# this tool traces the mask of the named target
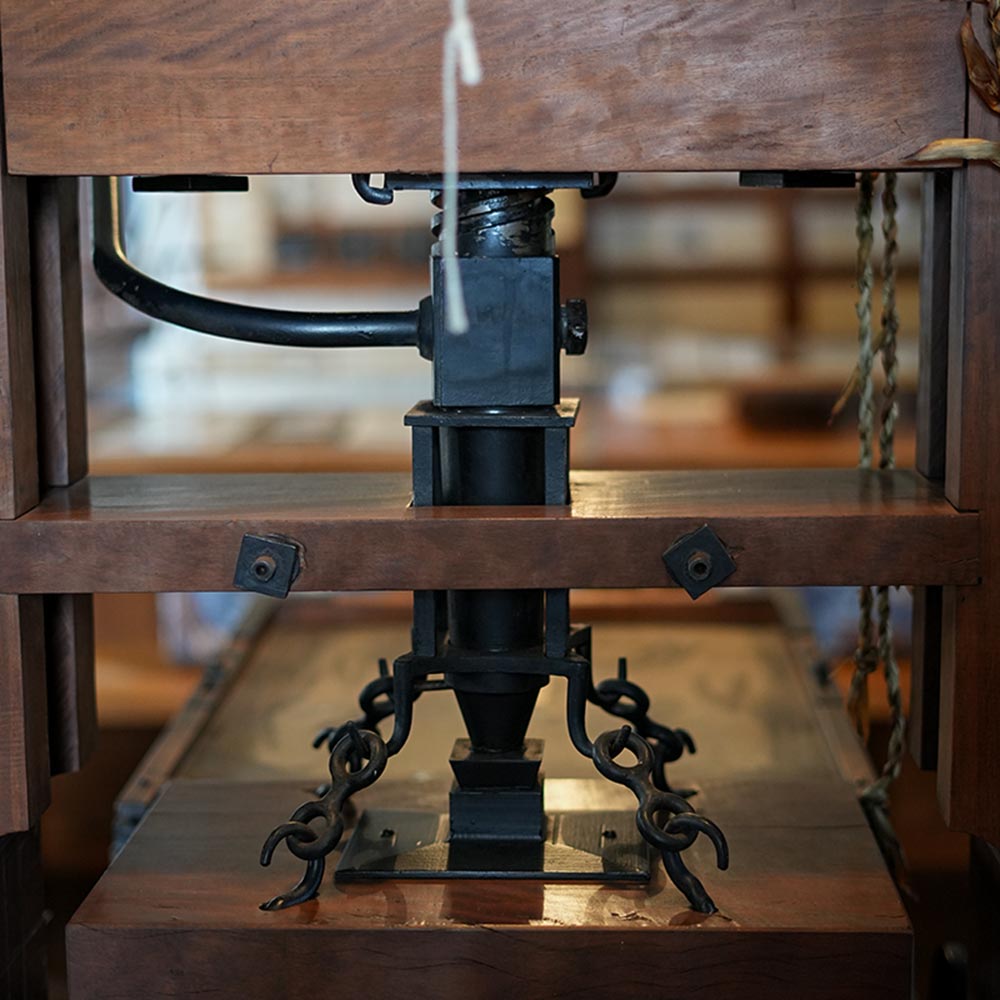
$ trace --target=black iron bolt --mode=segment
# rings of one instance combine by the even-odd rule
[[[262,582],[267,582],[273,577],[277,569],[277,564],[274,558],[267,554],[262,554],[255,559],[252,565],[251,570],[255,578]]]
[[[615,830],[611,829],[604,829],[601,835],[604,839],[611,840],[616,839],[617,835]]]
[[[586,302],[581,299],[569,299],[561,309],[561,333],[562,345],[567,355],[582,355],[586,349],[588,337],[588,319]]]
[[[395,831],[390,828],[384,828],[381,832],[380,837],[384,839],[389,839],[395,836]]]
[[[711,575],[712,569],[712,559],[709,554],[701,550],[697,550],[688,557],[686,565],[686,571],[690,578],[697,582],[703,582]]]

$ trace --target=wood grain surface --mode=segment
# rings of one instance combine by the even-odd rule
[[[50,801],[50,765],[49,758],[42,598],[38,596],[21,596],[0,594],[0,791],[0,836],[29,830],[40,818]]]
[[[323,977],[339,989],[393,996],[419,980],[419,996],[626,998],[704,993],[714,999],[905,997],[909,941],[905,918],[855,801],[854,781],[871,776],[834,686],[821,689],[806,668],[816,655],[808,634],[758,590],[753,596],[716,595],[711,616],[696,607],[693,621],[663,621],[670,595],[637,595],[654,621],[606,621],[597,599],[616,596],[581,592],[579,612],[595,616],[596,677],[608,675],[618,655],[629,656],[629,675],[650,693],[656,718],[691,729],[699,748],[670,769],[677,782],[698,787],[697,806],[725,826],[733,848],[733,868],[715,873],[701,844],[693,853],[723,912],[719,917],[694,918],[674,890],[659,879],[649,888],[467,882],[324,886],[318,900],[269,920],[255,905],[296,873],[285,856],[268,871],[255,865],[259,836],[304,797],[322,776],[324,754],[308,748],[314,730],[351,714],[358,690],[375,672],[375,660],[409,644],[407,624],[372,618],[371,597],[292,598],[272,620],[198,732],[167,733],[174,764],[165,774],[161,750],[136,773],[134,803],[144,810],[165,777],[178,776],[75,919],[69,935],[73,1000],[133,990],[132,967],[168,996],[207,991],[226,998],[292,994]],[[463,725],[453,698],[446,691],[421,697],[411,738],[381,781],[358,798],[359,809],[391,802],[395,807],[444,809],[448,784],[447,752]],[[564,686],[556,680],[541,691],[530,732],[545,739],[546,802],[549,808],[629,808],[628,792],[591,780],[593,765],[574,751],[565,735]],[[592,711],[587,722],[593,735],[612,724],[608,716]],[[382,596],[383,617],[399,603]]]
[[[95,665],[93,599],[91,594],[53,594],[44,596],[45,650],[48,702],[49,752],[52,774],[73,773],[84,764],[96,744],[98,731],[94,669]]]
[[[690,862],[708,878],[722,914],[697,918],[660,875],[650,887],[484,882],[383,882],[369,885],[325,886],[317,900],[283,913],[262,913],[257,904],[296,876],[297,863],[284,851],[269,870],[257,865],[260,833],[308,793],[302,783],[175,782],[72,920],[67,937],[72,1000],[134,995],[154,987],[163,997],[202,994],[244,1000],[306,994],[319,982],[335,984],[337,992],[393,996],[417,990],[420,996],[448,998],[621,998],[701,993],[719,1000],[818,1000],[907,997],[910,941],[906,919],[849,785],[836,789],[826,782],[722,782],[710,788],[707,809],[729,834],[735,863],[725,875],[712,871],[710,854],[699,840]],[[629,807],[619,788],[571,780],[546,783],[552,805]],[[438,806],[447,785],[414,796],[412,784],[393,787],[388,781],[366,794],[365,802]]]
[[[948,359],[951,274],[952,203],[954,174],[949,171],[929,171],[924,175],[922,189],[922,232],[920,274],[920,314],[915,466],[920,473],[935,482],[944,482],[947,444]],[[911,691],[906,733],[911,754],[922,769],[934,770],[937,756],[940,683],[942,588],[913,588]]]
[[[75,178],[34,177],[28,181],[28,191],[33,332],[36,387],[39,480],[43,489],[70,485],[86,475],[88,458],[81,279],[79,181]],[[48,678],[50,758],[53,774],[75,771],[82,765],[96,742],[97,728],[94,676],[93,599],[87,594],[51,594],[45,598],[45,667]]]
[[[728,547],[738,567],[728,586],[879,583],[890,584],[968,583],[979,579],[977,515],[957,513],[935,488],[913,472],[875,473],[848,469],[726,472],[577,472],[572,477],[571,507],[411,508],[408,476],[358,474],[98,477],[49,493],[39,508],[14,522],[0,523],[0,546],[8,557],[0,572],[0,589],[21,592],[186,591],[230,589],[243,533],[280,533],[296,539],[305,550],[297,591],[476,588],[672,587],[660,555],[675,540],[708,522]]]
[[[79,182],[74,178],[40,177],[28,182],[35,360],[36,364],[40,479],[45,486],[67,486],[87,474],[87,426],[81,279]]]
[[[38,470],[35,382],[32,336],[31,287],[27,187],[26,180],[9,174],[5,151],[0,147],[0,519],[15,518],[38,503],[40,488]]]
[[[956,175],[952,244],[946,488],[948,498],[961,510],[980,510],[982,540],[982,583],[976,587],[945,588],[944,598],[939,747],[938,752],[938,791],[944,815],[949,825],[1000,845],[1000,705],[1000,516],[1000,469],[995,450],[1000,430],[1000,339],[997,335],[1000,295],[996,278],[1000,264],[1000,171],[973,164]],[[973,93],[969,104],[970,134],[1000,140],[1000,117],[993,115]]]
[[[726,6],[683,0],[562,0],[558,3],[483,0],[470,4],[484,69],[482,86],[461,89],[461,166],[468,171],[703,170],[890,167],[938,137],[964,134],[965,86],[957,36],[964,5],[923,0],[751,0]],[[4,0],[1,23],[9,157],[16,172],[59,174],[198,173],[295,173],[441,169],[441,51],[448,5],[432,0],[375,0],[361,7],[347,0],[261,0],[251,6],[239,0],[75,0],[73,4]]]

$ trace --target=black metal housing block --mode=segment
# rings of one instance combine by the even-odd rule
[[[434,258],[432,265],[434,404],[440,407],[554,406],[559,400],[559,346],[558,259],[553,257],[464,257],[457,259],[469,321],[469,330],[460,334],[450,332],[445,327],[443,260]]]
[[[542,786],[537,780],[533,788],[501,788],[464,789],[454,784],[449,795],[449,841],[543,841],[545,827]]]
[[[575,423],[579,407],[579,399],[565,398],[554,405],[523,407],[495,412],[480,410],[445,410],[428,401],[419,402],[405,415],[404,424],[412,428],[412,468],[414,507],[444,504],[441,464],[441,433],[444,428],[459,430],[487,428],[524,431],[536,429],[544,433],[544,505],[564,505],[568,503],[569,431]]]
[[[502,787],[522,789],[531,789],[537,785],[544,745],[544,741],[536,739],[525,740],[523,752],[487,754],[474,751],[469,739],[459,739],[455,742],[449,763],[460,787],[466,789],[476,789]]]

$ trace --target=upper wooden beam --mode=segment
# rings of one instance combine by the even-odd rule
[[[485,73],[480,87],[461,91],[461,159],[467,171],[704,170],[894,167],[932,139],[964,134],[965,86],[957,35],[965,4],[915,0],[749,0],[725,4],[691,0],[558,0],[476,0],[470,5]],[[76,0],[72,3],[4,0],[0,17],[10,165],[14,172],[52,174],[203,173],[325,173],[392,170],[437,171],[441,168],[441,51],[448,5],[440,0],[374,0],[361,6],[346,0],[211,0]]]
[[[412,508],[406,475],[325,474],[96,477],[49,493],[38,508],[14,522],[0,523],[0,591],[28,593],[229,590],[243,533],[288,535],[300,543],[306,553],[296,591],[479,588],[613,588],[673,586],[660,556],[673,541],[708,522],[731,551],[737,567],[726,586],[975,583],[979,578],[977,514],[956,512],[936,488],[912,472],[876,473],[846,469],[731,472],[579,472],[572,476],[573,503],[568,507]]]

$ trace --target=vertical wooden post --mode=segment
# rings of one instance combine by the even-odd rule
[[[38,177],[28,181],[32,303],[37,410],[39,479],[42,489],[70,485],[87,474],[87,433],[80,252],[79,183],[76,178]],[[94,746],[97,728],[93,662],[93,604],[91,595],[48,595],[44,602],[46,672],[48,681],[49,750],[53,774],[78,770]]]
[[[39,497],[35,385],[33,356],[27,198],[25,179],[7,174],[5,160],[0,153],[0,317],[0,517],[7,519],[17,517],[37,504]]]
[[[43,902],[38,820],[50,800],[50,770],[42,597],[0,594],[0,886],[0,927],[4,951],[0,952],[0,993],[15,1000],[46,996],[45,971],[41,931]],[[37,505],[40,492],[32,319],[28,205],[25,179],[8,174],[3,134],[3,114],[0,108],[0,519],[14,519]]]
[[[953,207],[947,424],[946,494],[956,508],[980,512],[982,581],[978,586],[944,588],[940,720],[938,759],[938,795],[947,824],[1000,845],[1000,613],[1000,395],[1000,172],[988,164],[971,164],[956,173]],[[1000,122],[974,93],[969,98],[969,135],[1000,139]]]
[[[6,154],[0,143],[0,518],[15,518],[38,504],[39,492],[35,381],[32,334],[29,233],[27,191],[24,178],[10,176],[6,167]],[[42,598],[0,594],[0,790],[0,835],[26,831],[35,823],[49,801],[49,773]]]
[[[8,1000],[41,1000],[46,994],[47,965],[43,930],[44,922],[39,832],[36,828],[30,831],[0,837],[0,972],[0,995]]]
[[[941,482],[945,478],[948,336],[950,281],[950,250],[952,207],[952,172],[932,171],[924,174],[922,202],[922,243],[920,277],[921,301],[917,406],[917,470],[928,479]],[[942,587],[922,587],[914,589],[913,606],[912,679],[908,729],[910,752],[921,769],[935,769],[937,762],[937,752],[940,676]]]
[[[38,423],[40,480],[44,487],[70,485],[87,474],[87,435],[80,250],[79,185],[77,178],[38,177],[28,181],[31,272]]]
[[[0,595],[0,790],[0,834],[30,830],[49,803],[49,784],[50,770],[44,661],[43,616],[42,598],[37,595]]]

